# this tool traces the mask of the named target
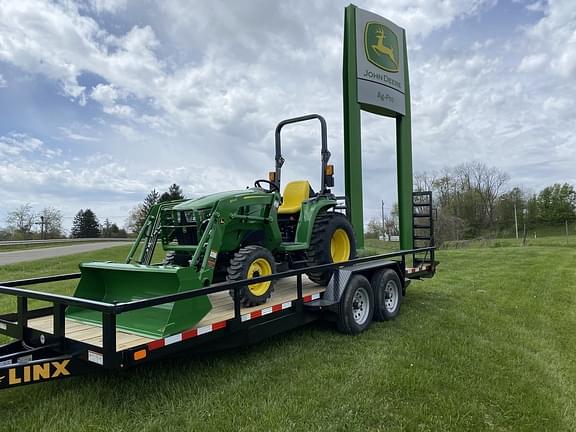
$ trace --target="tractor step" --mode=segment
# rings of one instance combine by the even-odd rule
[[[282,242],[279,247],[280,250],[288,252],[295,251],[305,250],[307,247],[306,243],[298,242]]]

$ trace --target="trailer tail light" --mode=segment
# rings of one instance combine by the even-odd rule
[[[147,351],[146,349],[142,349],[135,352],[134,351],[133,357],[135,361],[137,361],[145,359],[147,356]]]

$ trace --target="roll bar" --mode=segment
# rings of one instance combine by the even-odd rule
[[[292,118],[281,121],[277,126],[275,132],[275,180],[274,182],[280,191],[281,169],[285,161],[282,155],[281,148],[281,131],[283,127],[289,124],[311,120],[315,119],[319,120],[321,128],[321,160],[322,164],[321,169],[321,193],[327,192],[328,188],[326,184],[326,167],[330,158],[331,154],[328,150],[327,141],[327,127],[325,119],[321,115],[315,114],[310,114],[308,115]]]

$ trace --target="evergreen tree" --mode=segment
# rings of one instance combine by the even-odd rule
[[[184,195],[182,191],[180,186],[178,184],[174,183],[169,187],[168,191],[163,193],[160,197],[159,202],[163,202],[179,200],[184,199]]]
[[[95,238],[100,237],[100,226],[97,218],[93,211],[89,209],[84,210],[82,208],[74,217],[73,223],[71,231],[72,237],[77,238]]]

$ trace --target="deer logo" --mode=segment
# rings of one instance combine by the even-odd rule
[[[396,60],[394,51],[388,46],[384,45],[384,41],[385,37],[384,30],[381,28],[376,31],[376,35],[377,43],[372,45],[371,48],[378,53],[386,56],[397,66],[397,60]]]
[[[380,68],[389,72],[398,72],[399,68],[399,48],[398,39],[395,33],[381,23],[375,22],[370,22],[366,24],[365,35],[365,46],[366,56],[369,61]]]

